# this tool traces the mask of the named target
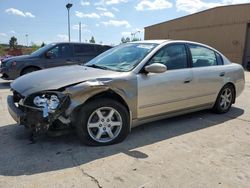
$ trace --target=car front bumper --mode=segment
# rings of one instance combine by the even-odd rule
[[[50,127],[53,123],[56,120],[61,116],[68,107],[70,103],[70,100],[67,96],[63,102],[60,109],[54,113],[51,113],[46,117],[43,116],[43,110],[40,108],[38,108],[30,106],[23,105],[23,104],[19,102],[17,107],[17,102],[15,102],[14,96],[9,95],[7,98],[7,102],[8,110],[11,116],[18,124],[23,125],[32,132],[37,133],[43,133],[47,132]]]
[[[10,96],[10,94],[7,98],[7,102],[8,110],[13,119],[19,124],[21,124],[22,120],[25,116],[24,112],[19,109],[16,105],[14,101],[14,100],[13,96]]]
[[[1,78],[5,80],[11,80],[10,75],[9,77],[8,69],[5,67],[1,67],[0,70]]]
[[[5,80],[12,80],[16,79],[19,75],[18,71],[16,70],[18,69],[15,69],[7,67],[2,67],[0,68],[0,72],[1,76],[0,77]]]

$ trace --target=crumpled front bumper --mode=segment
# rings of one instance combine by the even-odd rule
[[[47,131],[52,124],[58,117],[62,115],[69,105],[70,102],[68,97],[63,103],[60,109],[56,112],[52,114],[49,114],[49,116],[45,118],[44,116],[43,118],[43,113],[42,109],[36,108],[35,107],[23,106],[19,105],[19,108],[15,103],[15,101],[13,96],[9,95],[7,98],[7,102],[8,110],[13,119],[19,124],[24,126],[33,132],[39,133],[43,133]]]
[[[21,124],[21,119],[24,118],[25,115],[24,112],[19,109],[16,105],[14,101],[14,100],[13,96],[9,95],[7,98],[7,102],[8,110],[13,119],[19,124]]]

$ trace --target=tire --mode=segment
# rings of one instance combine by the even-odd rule
[[[78,135],[82,143],[89,145],[96,146],[102,146],[114,144],[118,143],[122,141],[126,138],[129,133],[130,129],[129,114],[127,109],[123,105],[116,101],[109,99],[97,99],[92,101],[81,107],[77,115],[76,129]]]
[[[33,67],[28,67],[30,68],[26,68],[21,72],[21,76],[35,71],[38,71],[40,69]]]
[[[223,87],[217,97],[216,102],[212,110],[213,110],[213,112],[220,114],[226,113],[230,110],[233,103],[235,97],[235,93],[234,88],[233,86],[228,84]]]

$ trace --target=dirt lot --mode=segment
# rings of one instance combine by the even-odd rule
[[[246,73],[246,87],[244,93],[238,98],[237,102],[228,114],[220,115],[213,114],[208,111],[204,111],[141,126],[132,130],[132,132],[124,142],[120,144],[106,147],[89,147],[80,145],[76,135],[65,136],[58,138],[41,138],[34,144],[30,144],[24,128],[16,125],[7,112],[6,103],[6,97],[9,93],[9,83],[0,79],[0,187],[23,187],[27,188],[32,187],[110,187],[193,187],[233,187],[248,188],[250,184],[250,73]]]

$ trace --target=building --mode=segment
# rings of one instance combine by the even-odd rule
[[[172,20],[154,25],[146,27],[145,30],[145,39],[172,39],[187,40],[199,42],[206,44],[215,48],[222,52],[225,55],[232,61],[241,64],[246,67],[249,62],[250,66],[250,4],[241,4],[237,5],[233,5],[217,7],[183,17]]]

